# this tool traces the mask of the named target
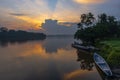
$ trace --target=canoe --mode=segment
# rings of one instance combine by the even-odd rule
[[[93,57],[96,64],[101,70],[102,71],[108,76],[112,76],[113,75],[110,68],[107,63],[104,59],[105,58],[103,58],[99,55],[96,53],[95,52]]]
[[[88,51],[98,51],[99,49],[92,46],[84,46],[80,44],[74,44],[76,43],[72,44],[72,47],[83,50]]]
[[[92,50],[88,47],[84,46],[83,46],[76,44],[72,44],[72,47],[83,50],[88,51]]]

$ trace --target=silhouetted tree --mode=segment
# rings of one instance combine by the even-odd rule
[[[0,32],[7,32],[8,30],[9,29],[5,27],[1,27],[0,30]]]
[[[78,25],[78,28],[83,29],[84,26],[91,26],[89,25],[93,24],[94,20],[95,19],[93,14],[91,13],[87,13],[89,14],[82,14],[80,18],[81,22],[80,20],[80,23],[76,24]]]
[[[98,15],[98,22],[102,24],[107,23],[107,16],[104,12],[103,14]]]
[[[115,19],[117,19],[113,16],[108,16],[108,22],[111,23],[115,23]]]
[[[75,39],[80,39],[84,42],[93,43],[97,40],[106,39],[104,38],[109,38],[120,37],[120,25],[119,20],[118,22],[114,16],[108,16],[104,13],[99,15],[96,21],[97,21],[96,24],[92,25],[95,19],[92,13],[87,13],[89,14],[82,14],[81,21],[82,22],[78,23],[78,27],[82,27],[79,29],[78,29],[74,36]],[[83,29],[84,26],[83,25],[89,26]]]
[[[9,30],[5,27],[1,27],[0,30],[0,42],[1,40],[4,41],[18,41],[31,40],[38,40],[38,39],[42,40],[46,38],[46,35],[42,33],[26,32],[28,31],[19,30],[17,31],[13,30]]]

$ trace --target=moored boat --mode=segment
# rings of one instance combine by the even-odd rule
[[[112,76],[113,75],[109,66],[105,60],[103,59],[105,58],[103,58],[99,55],[96,53],[95,52],[93,57],[96,64],[101,70],[102,71],[108,76]]]
[[[88,51],[98,51],[100,49],[93,47],[95,46],[85,46],[81,44],[77,43],[73,43],[72,46],[72,47],[83,50]]]

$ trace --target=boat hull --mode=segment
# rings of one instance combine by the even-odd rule
[[[108,76],[112,76],[112,73],[110,68],[107,63],[101,56],[96,53],[94,53],[94,60],[96,65]]]

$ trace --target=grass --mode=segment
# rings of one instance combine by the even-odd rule
[[[103,43],[116,48],[116,47],[120,49],[120,40],[111,40],[109,41],[103,41]]]
[[[120,40],[106,40],[108,41],[104,41],[100,42],[103,44],[100,46],[101,50],[101,55],[106,59],[109,64],[114,65],[120,66]]]

